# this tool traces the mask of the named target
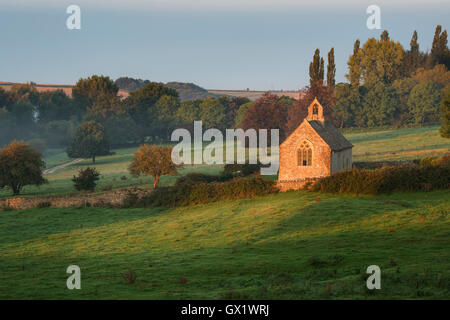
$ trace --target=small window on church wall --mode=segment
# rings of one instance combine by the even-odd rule
[[[311,166],[312,164],[312,150],[310,144],[306,141],[304,141],[300,146],[300,147],[297,152],[298,162],[298,166]]]
[[[318,115],[318,108],[319,110],[318,105],[314,105],[313,108],[313,113],[314,115]]]

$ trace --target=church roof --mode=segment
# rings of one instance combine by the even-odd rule
[[[354,147],[341,133],[332,123],[328,121],[306,120],[316,132],[329,146],[333,151],[339,151],[347,149]]]

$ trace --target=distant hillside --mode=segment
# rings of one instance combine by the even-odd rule
[[[134,91],[143,87],[151,81],[148,80],[136,79],[128,77],[121,77],[117,79],[116,78],[115,83],[118,87],[120,89],[124,90],[128,92]]]
[[[187,100],[204,99],[210,97],[217,97],[218,95],[209,92],[205,89],[199,86],[192,83],[173,82],[169,82],[165,85],[168,87],[176,90],[179,94],[181,100]]]
[[[178,92],[179,96],[182,101],[187,100],[204,99],[210,97],[217,97],[221,95],[217,95],[209,92],[205,89],[197,85],[192,83],[174,82],[169,82],[164,85],[170,88],[175,90]],[[137,90],[143,87],[152,81],[147,80],[137,79],[127,77],[121,77],[115,80],[115,84],[122,90],[129,92]]]
[[[239,97],[245,97],[253,101],[254,101],[263,96],[268,91],[271,93],[280,97],[285,96],[298,100],[305,94],[300,91],[287,91],[273,90],[263,91],[241,90],[216,90],[212,89],[207,92],[220,96],[226,95],[224,96]]]

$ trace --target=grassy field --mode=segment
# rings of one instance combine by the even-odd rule
[[[344,133],[347,139],[354,144],[353,153],[353,161],[373,161],[396,160],[410,160],[430,157],[441,156],[449,152],[450,146],[449,139],[442,138],[439,133],[439,126],[426,126],[428,127],[393,129],[369,129],[355,130]]]
[[[450,191],[422,193],[401,193],[387,196],[367,197],[352,197],[311,193],[303,191],[283,193],[255,199],[229,201],[187,208],[169,209],[115,209],[87,208],[43,209],[1,212],[0,235],[0,299],[108,299],[112,298],[135,299],[306,299],[314,298],[323,299],[349,298],[366,299],[406,298],[445,299],[450,298],[450,251],[448,247],[450,236]],[[381,267],[381,289],[375,292],[366,290],[364,277],[366,268],[374,264]],[[81,267],[81,290],[67,290],[66,285],[66,268],[73,263]],[[127,285],[122,275],[132,268],[137,276],[135,283]]]
[[[449,152],[450,141],[439,136],[439,126],[429,126],[420,128],[390,129],[361,129],[348,132],[344,135],[354,144],[353,155],[353,161],[409,160],[430,156],[440,156]],[[97,191],[112,188],[116,189],[134,185],[145,187],[152,187],[152,177],[135,178],[129,175],[127,168],[137,148],[126,148],[124,149],[114,150],[115,155],[96,158],[97,162],[94,166],[89,159],[74,165],[57,171],[47,176],[49,183],[40,187],[28,186],[24,188],[21,196],[29,196],[63,194],[75,192],[71,178],[82,168],[93,166],[97,168],[102,175]],[[56,166],[71,161],[62,150],[50,150],[45,158],[48,168]],[[194,165],[196,166],[188,166],[179,173],[184,174],[192,171],[212,174],[217,174],[222,170],[222,166]],[[171,185],[177,177],[161,177],[161,185]],[[5,189],[0,191],[0,198],[10,196],[11,192]]]

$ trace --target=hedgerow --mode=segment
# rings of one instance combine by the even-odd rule
[[[275,186],[275,182],[258,177],[250,178],[236,178],[223,182],[214,181],[210,182],[205,181],[194,183],[188,183],[184,180],[170,187],[162,187],[157,189],[149,195],[142,198],[137,205],[139,207],[170,207],[187,206],[225,200],[248,198],[270,194],[278,191]]]
[[[316,191],[332,193],[369,194],[373,195],[398,191],[406,192],[411,191],[429,191],[435,189],[442,189],[450,187],[450,166],[447,162],[441,161],[437,161],[432,164],[425,164],[421,165],[413,164],[391,167],[384,167],[380,169],[372,170],[363,170],[355,168],[351,170],[340,172],[316,181],[311,187],[311,191]]]

